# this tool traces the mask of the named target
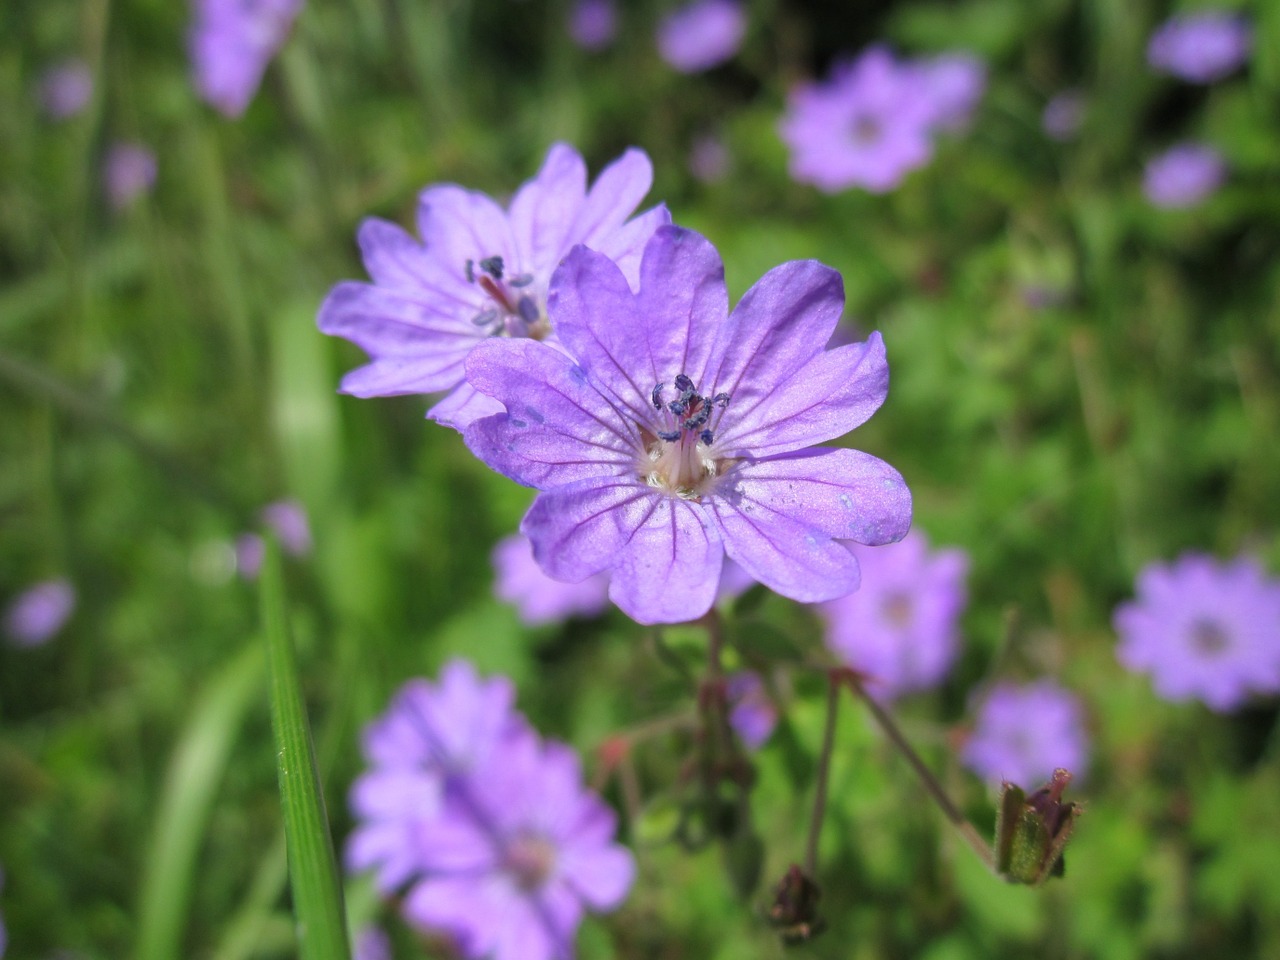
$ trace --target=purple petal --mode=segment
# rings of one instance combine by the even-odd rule
[[[635,876],[635,862],[629,851],[618,845],[583,847],[572,846],[562,851],[560,859],[560,871],[580,899],[597,912],[611,910],[619,906],[627,896]]]
[[[714,602],[719,583],[724,551],[718,531],[700,506],[674,497],[659,496],[651,514],[633,533],[618,564],[614,567],[610,584],[610,599],[629,616],[642,624],[683,622],[696,619],[706,613]]]
[[[573,361],[557,350],[533,340],[490,340],[473,349],[465,366],[472,386],[505,405],[507,412],[472,423],[463,435],[470,449],[491,468],[523,484],[540,488],[557,486],[610,471],[625,470],[634,458],[634,442],[617,432],[622,425]]]
[[[635,217],[606,237],[599,239],[592,247],[612,259],[625,276],[630,287],[634,290],[639,286],[640,266],[644,249],[651,236],[658,228],[672,223],[670,213],[664,204],[660,204]]]
[[[508,217],[499,205],[483,193],[467,190],[452,183],[427,188],[420,195],[418,213],[419,231],[425,247],[443,267],[461,277],[468,259],[477,261],[491,256],[502,256],[510,265],[515,262],[516,245]]]
[[[505,409],[501,403],[477,391],[469,384],[464,381],[426,412],[426,416],[436,422],[462,432],[472,423],[483,418],[503,413]]]
[[[729,310],[722,263],[716,249],[702,236],[677,226],[660,227],[649,241],[642,257],[639,295],[634,297],[616,265],[602,255],[580,246],[570,253],[553,277],[548,305],[560,339],[588,373],[625,403],[642,422],[648,419],[648,399],[654,385],[682,373],[701,384],[714,342],[709,332],[723,324]]]
[[[368,218],[361,223],[357,236],[364,264],[374,282],[380,286],[405,289],[421,292],[425,286],[433,296],[455,299],[462,310],[469,309],[476,297],[459,276],[441,269],[433,255],[408,233],[395,224],[376,218]]]
[[[767,457],[804,448],[840,437],[865,422],[882,404],[888,392],[889,374],[882,337],[876,331],[865,343],[842,346],[819,354],[786,381],[758,398],[753,405],[751,393],[740,403],[741,394],[733,396],[718,443],[727,451],[741,450],[757,457]]]
[[[511,202],[510,213],[511,228],[518,246],[527,258],[527,264],[553,264],[564,251],[564,245],[576,218],[580,217],[586,192],[587,170],[583,159],[573,148],[562,143],[553,144],[537,176],[521,187]],[[622,212],[619,223],[634,209],[634,204]]]
[[[652,185],[653,173],[652,163],[644,151],[634,147],[628,149],[599,174],[573,224],[573,234],[582,244],[607,253],[601,246],[627,219],[645,197]]]
[[[734,410],[753,407],[824,349],[840,319],[845,301],[840,273],[814,260],[788,262],[769,271],[748,290],[718,334],[722,359],[706,388],[730,394]]]
[[[542,569],[557,580],[576,582],[615,565],[633,533],[648,520],[662,498],[633,477],[590,477],[538,495],[521,524],[521,530],[533,543],[535,556]]]

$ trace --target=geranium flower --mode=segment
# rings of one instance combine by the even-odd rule
[[[88,104],[93,94],[93,77],[89,66],[82,60],[70,57],[47,68],[40,76],[37,91],[39,102],[48,116],[55,120],[64,120],[79,114]]]
[[[996,686],[982,699],[974,731],[963,749],[961,758],[965,765],[993,783],[1008,781],[1030,790],[1047,781],[1056,768],[1064,768],[1077,775],[1082,774],[1087,760],[1088,748],[1080,702],[1071,692],[1047,679],[1023,686],[1004,683]]]
[[[957,624],[966,602],[965,579],[968,563],[967,554],[957,548],[930,551],[926,536],[913,530],[901,542],[881,547],[855,549],[863,573],[859,591],[823,605],[819,611],[826,622],[826,645],[848,664],[867,675],[870,692],[888,699],[936,685],[944,678],[955,657],[958,644]]]
[[[11,602],[4,615],[4,630],[14,644],[23,647],[34,647],[42,645],[54,637],[61,629],[74,611],[76,603],[76,593],[70,582],[63,577],[40,582],[26,590]]]
[[[1228,76],[1245,63],[1251,51],[1252,31],[1248,20],[1236,12],[1224,10],[1205,10],[1170,18],[1153,33],[1148,44],[1147,59],[1152,67],[1193,83],[1206,84]]]
[[[1152,564],[1137,577],[1137,599],[1118,606],[1113,623],[1120,638],[1115,654],[1126,669],[1149,673],[1158,696],[1173,702],[1197,698],[1216,711],[1230,711],[1242,705],[1254,694],[1280,692],[1280,582],[1267,577],[1257,561],[1246,556],[1224,564],[1205,554],[1185,553],[1170,565]]]
[[[610,259],[580,245],[569,254],[553,279],[548,304],[566,353],[531,340],[494,340],[479,346],[467,360],[467,378],[476,389],[505,405],[506,412],[474,422],[464,435],[479,458],[506,476],[541,491],[521,524],[547,574],[570,583],[608,570],[611,600],[642,623],[679,622],[701,617],[714,601],[726,552],[751,577],[782,594],[807,603],[827,600],[856,590],[860,574],[848,541],[876,544],[901,539],[910,524],[911,496],[899,473],[881,460],[856,450],[808,447],[840,436],[868,419],[886,398],[888,370],[881,338],[824,351],[844,308],[840,274],[812,260],[783,264],[756,283],[730,314],[720,256],[700,234],[674,226],[659,228],[644,250],[637,293]]]
[[[636,872],[630,852],[613,842],[617,824],[611,810],[585,786],[577,756],[565,745],[541,740],[512,705],[512,685],[502,677],[482,681],[464,660],[446,666],[439,685],[412,680],[365,733],[364,752],[371,766],[352,787],[351,803],[359,823],[347,846],[347,863],[354,869],[376,868],[378,889],[390,896],[406,888],[401,902],[406,919],[421,929],[447,934],[463,956],[504,960],[568,960],[574,936],[585,910],[608,911],[622,903]]]
[[[532,626],[561,622],[573,616],[596,616],[608,606],[608,579],[599,574],[576,583],[566,583],[550,578],[535,561],[530,541],[523,536],[516,534],[505,538],[494,548],[491,557],[496,576],[494,591],[498,599],[516,606],[522,623]]]
[[[985,87],[985,68],[977,59],[962,53],[946,54],[930,59],[899,61],[888,48],[874,45],[854,60],[837,63],[826,82],[801,84],[788,98],[788,109],[780,124],[780,134],[790,151],[790,173],[797,181],[810,183],[829,193],[856,186],[879,194],[895,188],[907,173],[926,164],[932,156],[934,132],[963,130]]]
[[[464,361],[473,347],[491,337],[545,339],[554,335],[546,309],[547,286],[554,268],[575,244],[582,243],[615,260],[629,281],[635,282],[642,247],[657,226],[670,222],[668,211],[660,205],[627,220],[651,186],[652,168],[647,155],[633,147],[604,169],[588,192],[585,162],[571,146],[553,144],[538,175],[518,190],[506,211],[484,194],[450,184],[431,186],[420,195],[418,218],[421,244],[395,225],[373,217],[362,224],[358,238],[372,283],[338,283],[321,307],[317,323],[323,332],[348,339],[369,353],[372,362],[345,375],[340,390],[362,397],[453,391],[427,413],[434,420],[458,428],[502,408],[464,383]]]
[[[130,142],[119,142],[111,145],[106,154],[103,164],[103,177],[106,196],[112,208],[118,211],[124,210],[140,196],[150,191],[157,177],[157,160],[153,151],[143,144]]]
[[[1222,155],[1212,146],[1188,142],[1176,145],[1148,161],[1144,172],[1143,190],[1148,200],[1154,205],[1162,208],[1177,209],[1193,206],[1208,198],[1221,186],[1226,177],[1227,169]]]
[[[189,34],[189,50],[197,91],[199,96],[229,118],[242,115],[257,91],[268,64],[285,41],[295,19],[303,7],[303,0],[196,0],[194,21]]]
[[[702,72],[729,60],[737,53],[746,31],[748,14],[738,0],[695,0],[667,14],[659,23],[656,35],[657,48],[662,59],[678,71],[685,73]]]

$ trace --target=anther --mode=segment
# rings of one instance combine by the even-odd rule
[[[511,286],[515,288],[522,288],[532,283],[534,279],[533,274],[524,273],[512,278],[508,281]]]
[[[465,266],[464,270],[466,279],[468,283],[475,283],[474,266],[474,260],[469,258],[465,262]]]
[[[651,401],[655,409],[660,411],[662,408],[662,392],[666,384],[660,381],[653,389],[651,396]]]
[[[535,323],[539,317],[539,311],[535,302],[528,295],[522,295],[517,302],[517,311],[526,324],[531,325]]]
[[[479,263],[481,270],[493,277],[496,280],[502,280],[504,267],[503,257],[495,255],[481,260]]]
[[[722,392],[711,399],[710,404],[716,405],[726,409],[730,400],[730,395]]]
[[[673,443],[679,441],[681,434],[679,429],[672,431],[658,431],[657,436],[664,441]]]
[[[714,437],[712,431],[709,429],[704,429],[700,434],[700,439],[703,444],[709,446],[713,443]]]
[[[686,375],[682,373],[676,376],[675,381],[675,386],[683,393],[693,392],[695,388],[693,381]]]
[[[470,321],[479,328],[490,324],[497,320],[498,316],[498,311],[494,308],[490,308],[479,313]]]

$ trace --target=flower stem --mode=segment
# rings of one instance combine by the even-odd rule
[[[888,711],[867,693],[855,671],[844,668],[832,672],[833,684],[843,681],[850,687],[851,691],[865,703],[873,717],[894,745],[903,755],[918,776],[926,792],[935,802],[946,817],[989,869],[995,871],[994,857],[990,846],[979,834],[949,797],[939,782],[906,738]]]
[[[804,872],[811,878],[816,876],[819,839],[826,806],[831,758],[833,751],[838,710],[840,677],[833,670],[828,676],[828,690],[823,738],[818,764],[816,789],[812,816],[809,828],[806,850]]]

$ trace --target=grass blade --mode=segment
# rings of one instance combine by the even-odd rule
[[[288,865],[300,957],[304,960],[350,960],[342,895],[298,672],[292,638],[288,626],[278,544],[269,542],[262,570],[261,585],[262,615],[267,638],[273,728],[277,749],[279,784],[286,839]]]

